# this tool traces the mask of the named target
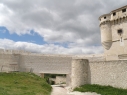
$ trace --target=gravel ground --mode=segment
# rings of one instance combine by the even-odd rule
[[[71,94],[66,94],[69,95],[100,95],[100,94],[88,92],[83,93],[79,92],[71,92]]]
[[[67,94],[67,90],[65,88],[58,85],[52,85],[53,89],[52,93],[50,94],[53,95],[70,95],[68,94]]]
[[[79,92],[67,92],[69,91],[65,88],[67,87],[63,87],[58,85],[52,85],[53,89],[52,93],[50,94],[53,95],[99,95],[101,94],[87,92],[83,93]]]

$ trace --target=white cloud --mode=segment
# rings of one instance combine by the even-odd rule
[[[72,46],[68,48],[63,47],[58,45],[50,44],[38,45],[33,43],[23,42],[15,42],[11,40],[7,39],[0,39],[0,48],[9,49],[11,49],[16,50],[14,49],[20,50],[24,50],[32,52],[42,53],[47,54],[86,54],[95,53],[99,53],[103,51],[102,47],[101,46],[93,47],[85,47],[87,48],[81,47],[77,47],[73,46],[75,47]]]

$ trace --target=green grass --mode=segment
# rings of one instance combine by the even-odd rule
[[[0,73],[0,95],[50,95],[50,93],[52,89],[50,85],[46,83],[45,79],[43,79],[36,75],[31,73],[16,72],[14,73]]]
[[[109,86],[104,86],[96,85],[92,85],[86,84],[88,85],[84,85],[80,87],[74,89],[74,91],[87,92],[95,92],[102,95],[127,95],[127,89],[116,88]]]

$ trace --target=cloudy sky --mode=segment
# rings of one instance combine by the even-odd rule
[[[34,52],[46,54],[84,54],[103,53],[103,49],[101,45],[100,38],[100,33],[98,17],[115,9],[123,6],[127,4],[127,0],[0,0],[0,48],[4,49],[8,49],[23,50]]]

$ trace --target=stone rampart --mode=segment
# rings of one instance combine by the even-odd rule
[[[19,70],[19,54],[0,54],[0,71],[3,72],[17,71]]]
[[[26,54],[20,56],[20,70],[23,71],[29,71],[31,70],[35,73],[45,73],[60,74],[67,74],[71,72],[71,62],[72,58],[71,57],[59,56],[55,56],[39,55],[24,55]]]
[[[122,60],[118,61],[106,61],[94,62],[90,62],[88,68],[88,83],[91,84],[95,84],[106,85],[110,85],[116,87],[123,88],[127,88],[127,60]]]
[[[3,72],[19,71],[32,72],[33,72],[37,74],[41,73],[45,73],[62,74],[67,74],[71,72],[71,63],[72,57],[68,55],[50,55],[46,54],[48,55],[34,53],[30,53],[25,51],[13,50],[8,50],[0,49],[0,71]]]
[[[73,90],[74,88],[82,85],[87,84],[88,78],[88,63],[89,65],[88,60],[84,59],[73,59],[72,61],[72,65],[71,69],[72,67],[71,74],[71,86]]]
[[[71,87],[73,88],[85,84],[91,84],[110,85],[116,87],[127,88],[127,60],[124,59],[124,61],[122,58],[127,56],[125,55],[117,56],[121,58],[122,59],[118,60],[111,61],[112,58],[111,57],[110,61],[106,61],[106,59],[104,56],[100,55],[78,56],[60,55],[52,55],[36,54],[25,52],[19,53],[18,51],[17,53],[13,51],[14,52],[0,50],[0,72],[6,72],[19,71],[32,72],[36,74],[42,74],[46,73],[55,74],[66,74],[67,76],[67,85],[73,86]]]

